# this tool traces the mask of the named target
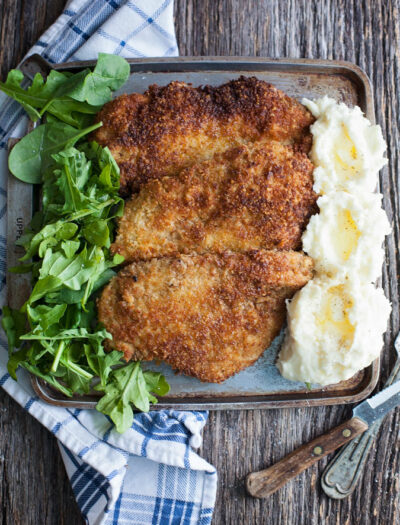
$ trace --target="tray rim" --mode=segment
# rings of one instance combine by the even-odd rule
[[[209,67],[213,70],[218,70],[216,66],[255,66],[268,66],[277,70],[282,70],[286,68],[305,70],[309,68],[320,70],[325,73],[329,70],[340,69],[344,72],[350,73],[359,84],[365,92],[365,114],[371,122],[375,123],[374,99],[371,81],[366,72],[359,66],[349,61],[340,60],[293,58],[279,58],[235,56],[189,56],[167,57],[132,58],[125,59],[136,71],[142,71],[134,66],[147,66],[151,72],[151,68],[162,66],[169,67],[169,69],[161,69],[155,72],[184,72],[190,66],[200,65],[203,71],[207,70],[205,66]],[[41,69],[44,74],[52,69],[59,70],[81,69],[94,66],[97,60],[63,62],[57,64],[53,64],[44,59],[41,55],[33,54],[24,59],[20,65],[20,69],[28,76],[33,75],[30,70],[32,63],[37,68]],[[181,68],[175,71],[173,67]]]
[[[264,394],[265,399],[254,399],[255,396],[241,396],[250,398],[242,401],[239,396],[227,396],[226,400],[211,401],[208,395],[206,399],[200,395],[184,402],[179,398],[170,398],[164,401],[161,397],[156,405],[151,405],[150,410],[174,409],[181,410],[223,410],[297,408],[357,403],[365,399],[372,392],[376,385],[379,377],[379,367],[380,361],[378,358],[362,372],[371,374],[366,384],[362,389],[354,394],[338,395],[334,391],[324,397],[320,394],[328,394],[330,392],[312,391],[308,392],[298,391],[298,397],[294,397],[296,393],[292,391],[290,394]],[[87,396],[91,399],[84,396],[75,396],[71,398],[60,396],[44,381],[35,376],[31,375],[31,384],[39,398],[54,406],[84,409],[94,409],[98,400],[93,399],[94,396]],[[263,394],[257,397],[263,398]]]
[[[225,56],[184,56],[186,57],[148,58],[132,58],[127,60],[131,66],[131,72],[146,71],[159,73],[184,72],[200,66],[199,71],[221,71],[233,69],[249,73],[248,66],[252,71],[271,71],[316,73],[335,74],[350,74],[362,90],[365,113],[371,122],[375,123],[374,101],[371,81],[363,69],[357,65],[347,61],[316,59],[303,59]],[[152,405],[151,410],[170,409],[195,410],[256,409],[322,406],[353,403],[363,400],[373,391],[378,381],[380,369],[380,357],[363,371],[364,377],[359,384],[361,390],[343,395],[335,394],[335,391],[325,392],[320,390],[316,392],[293,391],[289,394],[279,393],[263,394],[254,399],[255,396],[226,396],[226,399],[211,401],[209,397],[194,396],[183,402],[181,398],[161,399],[156,405]],[[77,396],[71,399],[58,394],[46,383],[35,376],[31,375],[32,387],[39,398],[54,406],[62,406],[72,408],[95,408],[97,401],[89,396]],[[38,70],[46,74],[52,69],[59,70],[81,69],[93,66],[97,60],[67,62],[52,64],[39,55],[31,55],[21,63],[20,68],[28,77]],[[217,393],[214,399],[218,399]]]

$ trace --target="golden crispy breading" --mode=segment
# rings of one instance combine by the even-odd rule
[[[143,95],[139,94],[123,95],[105,105],[96,118],[104,125],[94,132],[93,138],[102,145],[109,147],[121,170],[121,193],[125,195],[138,190],[141,184],[165,175],[174,175],[182,169],[201,161],[211,159],[215,153],[222,152],[233,147],[262,140],[277,140],[307,153],[311,144],[309,125],[314,121],[311,113],[299,103],[271,85],[255,78],[242,77],[217,87],[208,86],[195,88],[182,82],[173,82],[164,87],[153,86]]]
[[[301,245],[301,236],[312,213],[316,211],[316,195],[313,191],[313,166],[306,154],[294,151],[278,142],[272,141],[264,144],[259,143],[248,146],[241,146],[222,154],[218,154],[212,159],[183,170],[175,177],[166,177],[148,182],[141,187],[139,194],[133,195],[126,205],[124,214],[120,221],[118,234],[112,249],[125,257],[127,262],[180,253],[223,252],[227,250],[244,251],[255,249],[299,249]]]
[[[127,203],[113,250],[124,255],[127,261],[138,261],[124,268],[105,288],[98,303],[99,317],[113,337],[112,346],[124,352],[126,359],[165,361],[177,370],[205,381],[220,382],[255,362],[279,332],[285,317],[285,299],[290,297],[312,277],[312,260],[301,253],[287,250],[299,249],[301,236],[310,216],[316,209],[311,164],[307,157],[311,142],[309,127],[314,118],[303,106],[272,86],[255,78],[241,78],[218,87],[195,88],[182,82],[173,82],[166,87],[151,86],[145,94],[123,95],[105,106],[97,117],[104,125],[92,135],[98,142],[109,147],[121,170],[121,194],[140,192]]]
[[[265,251],[261,250],[244,254],[232,253],[169,257],[134,263],[122,270],[106,287],[98,303],[99,318],[113,337],[113,346],[124,352],[126,359],[153,360],[163,360],[179,371],[196,377],[203,381],[220,382],[255,362],[279,332],[285,317],[285,299],[290,297],[312,277],[312,259],[298,252]]]

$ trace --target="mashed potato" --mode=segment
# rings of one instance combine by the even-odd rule
[[[361,190],[373,192],[376,186],[378,171],[388,162],[383,156],[386,149],[380,126],[372,125],[364,116],[359,107],[350,108],[343,103],[339,104],[326,96],[314,101],[303,99],[303,103],[317,119],[311,127],[313,138],[313,144],[311,152],[311,159],[316,167],[314,171],[314,190],[318,193],[323,194],[343,190],[353,192]]]
[[[279,358],[278,367],[284,377],[293,380],[299,380],[326,385],[350,378],[359,370],[367,366],[379,355],[382,345],[382,335],[385,331],[390,310],[390,303],[385,297],[382,290],[371,284],[363,284],[353,281],[342,282],[334,279],[317,279],[311,281],[295,295],[294,299],[288,303],[288,334],[284,342]]]
[[[337,192],[320,197],[317,202],[320,212],[312,217],[302,238],[304,251],[314,259],[316,271],[320,274],[340,276],[354,276],[363,282],[373,282],[381,273],[383,254],[382,244],[385,236],[391,231],[385,212],[381,207],[381,194],[359,192],[358,196],[345,192]]]
[[[386,328],[391,308],[381,289],[377,289],[372,283],[380,273],[384,254],[382,247],[384,236],[391,231],[385,212],[381,208],[381,195],[373,192],[377,184],[377,172],[387,162],[384,157],[385,145],[379,126],[372,126],[358,107],[350,108],[325,97],[315,101],[303,101],[317,119],[311,128],[313,139],[311,158],[314,164],[314,190],[321,195],[317,202],[320,212],[312,217],[302,238],[304,251],[314,259],[316,275],[288,304],[288,328],[277,365],[283,376],[288,379],[327,385],[347,379],[370,364],[379,355],[382,345],[382,335]]]

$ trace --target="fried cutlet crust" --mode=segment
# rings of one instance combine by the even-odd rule
[[[227,250],[244,251],[255,249],[266,249],[295,250],[301,248],[301,236],[311,215],[315,212],[317,195],[313,191],[313,166],[305,153],[297,152],[275,141],[263,144],[257,143],[250,146],[241,146],[217,155],[212,159],[185,169],[175,177],[166,177],[148,182],[127,202],[124,214],[119,223],[118,234],[112,250],[124,256],[126,262],[181,253],[223,252]]]
[[[307,153],[311,145],[309,126],[313,121],[311,113],[299,103],[271,85],[254,77],[241,77],[218,87],[208,86],[195,88],[182,82],[173,82],[163,87],[153,85],[143,94],[122,95],[104,106],[96,118],[104,124],[93,135],[94,140],[110,149],[121,170],[121,194],[125,195],[137,191],[143,183],[167,175],[174,175],[182,169],[201,161],[211,159],[215,153],[219,153],[236,146],[263,140],[274,140],[290,145],[296,150]]]
[[[105,288],[98,302],[99,319],[113,336],[112,346],[125,353],[125,359],[152,360],[163,360],[180,372],[196,377],[202,381],[221,382],[256,361],[279,332],[285,317],[285,299],[290,297],[312,277],[313,260],[301,253],[260,250],[245,254],[231,253],[168,257],[134,263],[123,269]]]

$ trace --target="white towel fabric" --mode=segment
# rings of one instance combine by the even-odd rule
[[[160,524],[208,525],[211,521],[216,492],[217,478],[215,469],[191,449],[201,445],[201,431],[207,419],[207,412],[156,411],[137,415],[131,428],[123,436],[116,433],[107,417],[95,411],[53,407],[39,400],[32,390],[29,375],[23,370],[18,371],[18,384],[7,373],[7,343],[3,332],[0,337],[0,384],[14,399],[57,436],[64,461],[78,504],[89,524]],[[173,24],[173,0],[74,0],[68,3],[63,13],[28,53],[38,53],[51,62],[94,59],[99,52],[115,53],[126,57],[173,56],[178,53]],[[27,117],[18,105],[0,93],[0,273],[0,303],[6,304],[5,278],[6,272],[6,204],[7,158],[6,145],[9,135],[22,136]]]

